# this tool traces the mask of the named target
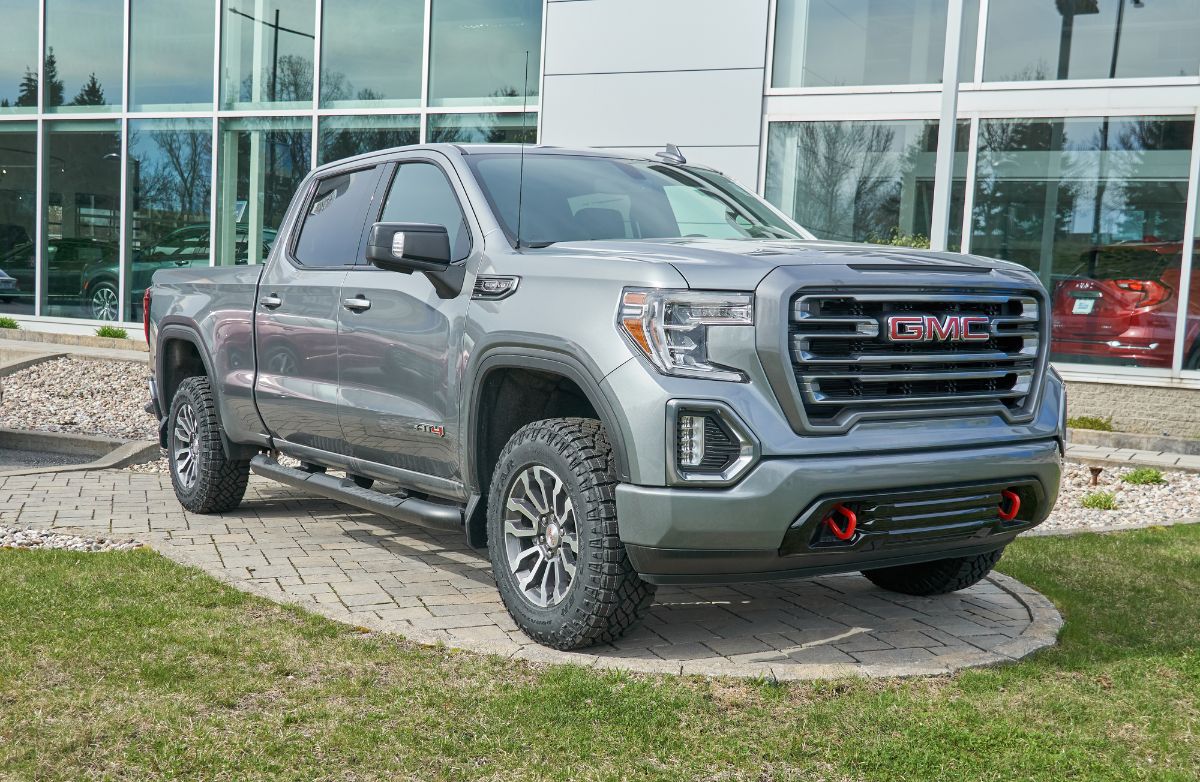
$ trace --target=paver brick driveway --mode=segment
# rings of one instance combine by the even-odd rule
[[[997,575],[969,590],[937,598],[910,597],[881,591],[858,575],[726,587],[662,588],[647,620],[618,643],[575,653],[558,652],[535,644],[515,627],[500,601],[485,554],[467,548],[460,534],[440,534],[395,522],[253,477],[240,509],[216,517],[186,513],[175,500],[168,476],[120,471],[97,471],[0,478],[0,520],[5,524],[113,537],[138,537],[172,560],[197,566],[235,586],[277,600],[300,604],[336,619],[426,642],[527,659],[656,672],[797,678],[938,673],[1018,658],[1053,643],[1062,620],[1048,600],[1012,579]]]

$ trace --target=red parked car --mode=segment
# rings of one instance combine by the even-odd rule
[[[1082,256],[1078,270],[1055,284],[1053,295],[1052,351],[1057,355],[1086,362],[1101,359],[1131,362],[1138,366],[1167,368],[1171,366],[1176,328],[1182,267],[1182,242],[1122,243],[1095,248]],[[1190,302],[1186,315],[1184,369],[1200,369],[1200,263],[1193,262]],[[1200,260],[1199,242],[1195,256]]]

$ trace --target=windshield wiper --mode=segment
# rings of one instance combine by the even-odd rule
[[[788,239],[798,239],[800,238],[775,227],[764,224],[758,224],[754,225],[755,230],[766,232],[773,235],[773,238]]]
[[[525,241],[521,241],[519,245],[518,249],[540,249],[551,246],[557,242],[554,241],[537,241],[533,242]]]

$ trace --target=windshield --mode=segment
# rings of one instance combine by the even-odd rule
[[[578,155],[528,154],[524,162],[524,190],[520,234],[521,246],[540,247],[558,242],[623,239],[653,239],[693,237],[730,239],[811,238],[752,194],[715,172],[663,163]],[[515,154],[468,155],[467,159],[511,243],[516,244],[521,157]]]

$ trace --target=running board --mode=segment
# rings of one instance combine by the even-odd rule
[[[357,486],[352,481],[320,473],[311,473],[282,465],[272,458],[260,454],[251,460],[251,469],[256,474],[298,489],[305,490],[392,519],[438,530],[460,531],[463,526],[463,511],[461,507],[431,502],[415,498],[399,498]]]

